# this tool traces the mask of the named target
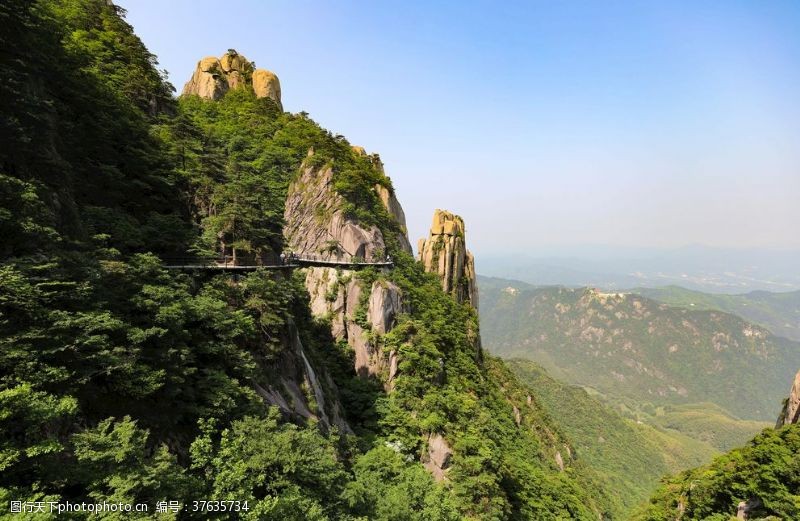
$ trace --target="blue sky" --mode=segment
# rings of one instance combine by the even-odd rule
[[[800,2],[751,1],[441,2],[368,2],[119,0],[136,30],[180,91],[199,58],[233,48],[279,76],[286,110],[304,110],[325,127],[372,152],[380,153],[407,214],[412,243],[425,234],[434,208],[446,208],[465,217],[469,244],[478,254],[595,244],[617,246],[674,247],[692,243],[729,247],[800,248]]]

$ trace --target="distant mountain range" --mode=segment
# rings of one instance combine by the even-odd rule
[[[712,402],[742,418],[775,421],[787,386],[800,364],[800,343],[776,336],[768,330],[732,314],[714,309],[690,309],[671,306],[636,294],[556,287],[534,287],[520,282],[480,277],[481,329],[484,345],[494,353],[507,357],[523,357],[540,363],[556,378],[591,388],[630,404],[686,404],[698,402]]]
[[[696,245],[670,250],[639,248],[617,248],[594,246],[498,256],[494,254],[478,255],[477,266],[482,275],[514,279],[537,285],[563,285],[569,287],[598,287],[606,289],[615,289],[677,285],[695,290],[716,293],[738,294],[756,290],[779,291],[800,290],[800,251],[785,250],[737,249],[716,248]]]
[[[668,286],[659,288],[635,288],[632,292],[670,305],[696,309],[717,310],[735,314],[767,328],[773,333],[800,342],[800,291],[774,293],[766,291],[755,291],[740,295],[712,294],[691,290],[677,286]]]

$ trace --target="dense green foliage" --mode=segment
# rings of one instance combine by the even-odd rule
[[[335,136],[322,129],[303,113],[296,115],[285,113],[269,98],[257,99],[252,91],[238,88],[217,102],[210,103],[193,95],[179,99],[178,116],[163,122],[156,130],[168,146],[176,178],[183,189],[193,217],[201,225],[202,233],[193,246],[198,252],[211,253],[221,248],[220,254],[259,256],[282,251],[282,231],[284,204],[289,183],[304,160],[307,167],[333,166],[334,187],[345,199],[348,212],[366,224],[379,224],[389,229],[397,228],[373,192],[376,184],[390,186],[389,180],[368,156],[358,156],[342,136]],[[314,155],[305,160],[311,149]]]
[[[800,426],[792,425],[779,430],[767,429],[744,447],[730,452],[717,458],[709,465],[685,472],[673,478],[666,479],[649,503],[634,519],[653,521],[665,521],[677,518],[689,520],[727,520],[735,518],[738,506],[742,501],[752,506],[747,519],[800,519]]]
[[[679,431],[693,439],[703,442],[721,451],[727,450],[740,445],[751,438],[754,432],[758,432],[774,423],[739,419],[731,416],[728,412],[716,405],[709,403],[698,403],[696,404],[668,405],[655,408],[654,414],[643,416],[653,425],[663,429]]]
[[[154,60],[124,20],[122,10],[102,0],[18,0],[0,4],[0,109],[0,229],[4,238],[0,258],[0,513],[8,514],[9,500],[147,502],[233,499],[250,503],[242,519],[595,519],[614,510],[589,471],[568,456],[569,441],[500,361],[484,358],[478,347],[476,311],[442,293],[438,280],[397,248],[397,226],[377,198],[374,185],[391,186],[375,158],[354,153],[345,139],[326,132],[305,115],[283,114],[273,102],[239,89],[215,103],[191,98],[175,101]],[[385,278],[400,286],[408,310],[382,342],[399,354],[399,371],[392,392],[353,373],[352,351],[331,339],[328,324],[312,320],[301,278],[258,271],[242,277],[165,270],[160,259],[172,255],[247,255],[261,260],[282,250],[282,213],[287,187],[302,165],[312,168],[330,167],[349,216],[381,229],[397,266],[391,273],[359,272],[365,284]],[[339,404],[355,435],[279,412],[264,403],[265,388],[296,383],[315,419]],[[443,433],[454,449],[447,481],[437,484],[420,463],[428,435]],[[303,361],[314,367],[328,398],[324,407],[296,373]],[[163,517],[229,518],[229,514],[185,513]],[[292,349],[298,338],[305,348],[302,361]]]
[[[800,342],[800,291],[782,292],[754,291],[746,294],[736,295],[704,293],[675,286],[669,286],[660,288],[638,288],[631,291],[670,305],[694,309],[717,310],[738,315],[748,320],[765,327],[777,335]]]
[[[501,355],[529,358],[542,364],[554,377],[595,389],[613,399],[627,404],[649,402],[655,407],[662,405],[711,402],[743,418],[770,421],[776,419],[786,385],[800,365],[800,345],[727,313],[671,307],[633,294],[603,293],[588,289],[575,290],[555,287],[515,288],[510,281],[481,279],[481,329],[486,347]]]
[[[598,475],[616,502],[617,511],[622,514],[628,512],[648,497],[654,489],[659,479],[665,474],[686,468],[693,462],[685,462],[677,468],[671,467],[663,453],[660,444],[652,443],[633,422],[627,421],[580,388],[561,383],[549,377],[541,367],[530,361],[517,359],[509,361],[509,366],[525,385],[529,387],[538,400],[551,415],[557,416],[559,424],[573,441],[577,456],[587,462]]]
[[[528,360],[512,359],[507,362],[510,368],[531,391],[546,411],[556,419],[559,426],[574,444],[578,459],[584,461],[596,473],[615,502],[615,511],[624,516],[650,496],[662,476],[681,471],[705,463],[720,452],[741,444],[766,424],[736,420],[711,404],[668,406],[660,407],[651,415],[640,412],[634,417],[588,393],[584,389],[553,380],[540,366]]]

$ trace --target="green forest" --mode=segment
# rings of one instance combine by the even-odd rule
[[[629,423],[614,415],[593,417],[589,423],[604,428],[619,454],[632,446],[642,458],[611,459],[576,431],[578,410],[589,415],[594,404],[583,391],[564,388],[536,369],[513,368],[481,349],[477,310],[442,291],[440,280],[400,247],[401,230],[376,193],[375,186],[393,189],[378,160],[355,152],[346,138],[320,127],[307,113],[285,113],[277,102],[246,89],[233,89],[216,101],[176,95],[157,61],[133,31],[123,9],[105,0],[10,0],[0,4],[0,284],[0,516],[4,519],[98,519],[429,520],[600,520],[626,519],[662,475],[676,469]],[[390,387],[381,376],[364,377],[353,371],[354,350],[331,336],[331,320],[313,316],[302,271],[192,272],[165,269],[170,258],[277,258],[284,250],[284,207],[289,187],[304,167],[333,170],[332,186],[350,220],[381,230],[392,270],[364,269],[356,273],[361,284],[392,283],[402,292],[404,305],[394,328],[380,338],[382,351],[397,353],[398,369]],[[761,511],[791,518],[799,513],[797,428],[766,432],[750,444],[704,467],[665,480],[640,519],[667,519],[678,500],[687,506],[687,519],[724,519],[735,501],[758,494]],[[299,341],[330,402],[341,408],[347,428],[290,415],[266,402],[262,392],[297,369],[292,348]],[[14,502],[146,504],[149,511],[33,515],[12,509]],[[428,442],[440,435],[453,450],[444,479],[437,479],[425,468]],[[332,408],[301,382],[299,389],[315,418]],[[562,420],[559,400],[579,403],[571,417]],[[155,505],[165,502],[177,507],[156,513]]]

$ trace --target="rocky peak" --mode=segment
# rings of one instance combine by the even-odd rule
[[[442,281],[442,287],[444,291],[452,295],[459,302],[468,302],[477,309],[478,305],[478,298],[474,259],[471,253],[466,249],[465,240],[465,226],[462,218],[448,211],[437,209],[434,214],[428,239],[420,239],[418,246],[419,259],[427,272],[437,273]]]
[[[220,58],[212,56],[200,59],[192,76],[183,88],[182,95],[196,95],[203,98],[215,100],[221,98],[229,90],[240,88],[249,88],[253,90],[257,97],[267,97],[272,99],[281,106],[281,92],[279,80],[275,74],[265,69],[255,69],[255,64],[249,61],[235,50],[231,49]]]
[[[800,422],[800,370],[796,375],[789,396],[786,400],[776,426],[778,428],[783,426]]]

